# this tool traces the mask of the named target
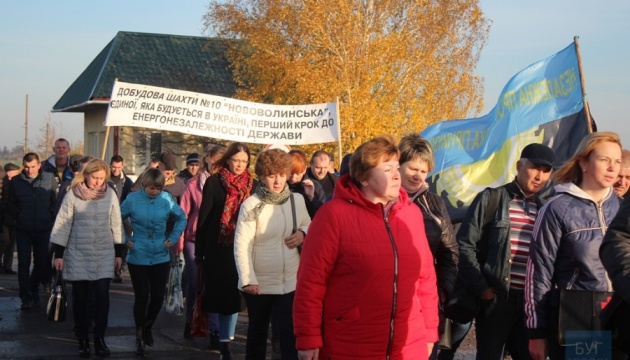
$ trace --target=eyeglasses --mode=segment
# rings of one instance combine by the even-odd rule
[[[230,158],[229,160],[232,164],[236,165],[237,164],[244,164],[244,165],[248,163],[248,160],[242,160],[234,159]]]

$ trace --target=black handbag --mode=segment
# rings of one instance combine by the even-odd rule
[[[440,335],[439,340],[437,344],[438,349],[445,350],[452,350],[452,320],[448,318],[444,318],[443,323],[440,330]]]
[[[448,318],[462,324],[465,324],[471,321],[476,317],[480,310],[481,305],[480,302],[480,298],[478,297],[462,283],[458,282],[452,295],[449,300],[444,306],[444,315]]]
[[[51,290],[51,294],[48,302],[46,315],[48,320],[54,321],[58,322],[65,321],[67,308],[67,291],[65,282],[63,279],[62,271],[58,270],[56,273],[53,287]]]
[[[561,346],[568,346],[583,340],[579,338],[579,333],[567,334],[567,332],[583,331],[585,335],[593,331],[603,330],[600,318],[602,311],[611,300],[613,296],[612,292],[561,289],[560,294],[559,314],[558,323],[558,340]]]

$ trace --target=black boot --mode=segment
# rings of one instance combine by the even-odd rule
[[[220,350],[221,348],[221,344],[219,334],[219,332],[215,330],[210,333],[210,349],[216,350]]]
[[[82,358],[89,358],[90,356],[90,350],[89,339],[79,339],[79,356]]]
[[[147,321],[147,322],[143,330],[144,330],[144,342],[146,346],[153,346],[154,344],[154,340],[152,334],[152,329],[153,321]]]
[[[220,347],[220,360],[232,360],[232,355],[230,346],[230,342],[226,342],[221,342]]]
[[[98,357],[109,357],[110,355],[110,351],[105,342],[104,343],[104,338],[95,338],[94,341],[95,355]]]
[[[188,321],[186,321],[183,335],[184,339],[192,339],[190,324]]]
[[[139,357],[144,357],[145,355],[145,345],[143,337],[143,328],[141,327],[137,327],[136,330],[136,355]]]

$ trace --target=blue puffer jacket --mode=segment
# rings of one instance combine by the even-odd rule
[[[557,194],[539,212],[535,225],[526,275],[525,300],[526,325],[529,330],[530,338],[545,338],[547,334],[549,308],[558,308],[559,298],[559,289],[566,289],[600,291],[610,291],[611,287],[599,255],[599,249],[608,226],[615,216],[619,208],[619,201],[611,187],[599,205],[575,184],[560,184],[555,187]]]
[[[151,197],[143,190],[129,194],[121,206],[121,214],[123,219],[130,218],[134,236],[126,238],[125,243],[133,240],[133,247],[127,252],[127,262],[136,265],[153,265],[170,261],[169,250],[164,244],[167,239],[175,246],[183,231],[187,222],[185,213],[176,203],[171,195],[164,191],[155,197]],[[174,229],[170,234],[166,234],[167,221],[171,215],[175,221]]]

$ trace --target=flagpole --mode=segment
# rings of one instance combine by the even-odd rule
[[[336,121],[336,125],[338,137],[338,160],[340,165],[339,166],[341,165],[342,157],[342,140],[340,122],[339,98],[337,97],[335,102],[337,118]]]
[[[575,36],[574,41],[576,52],[581,85],[583,102],[588,129],[589,129],[589,133],[593,133],[592,120],[590,110],[586,96],[587,95],[586,90],[585,79],[584,77],[579,44],[579,36]]]
[[[108,140],[110,131],[110,127],[106,125],[106,130],[104,142],[101,156],[101,160],[105,160],[107,146],[108,144]],[[115,85],[115,84],[118,80],[117,76],[114,80],[114,87]],[[111,102],[111,97],[110,100]]]

